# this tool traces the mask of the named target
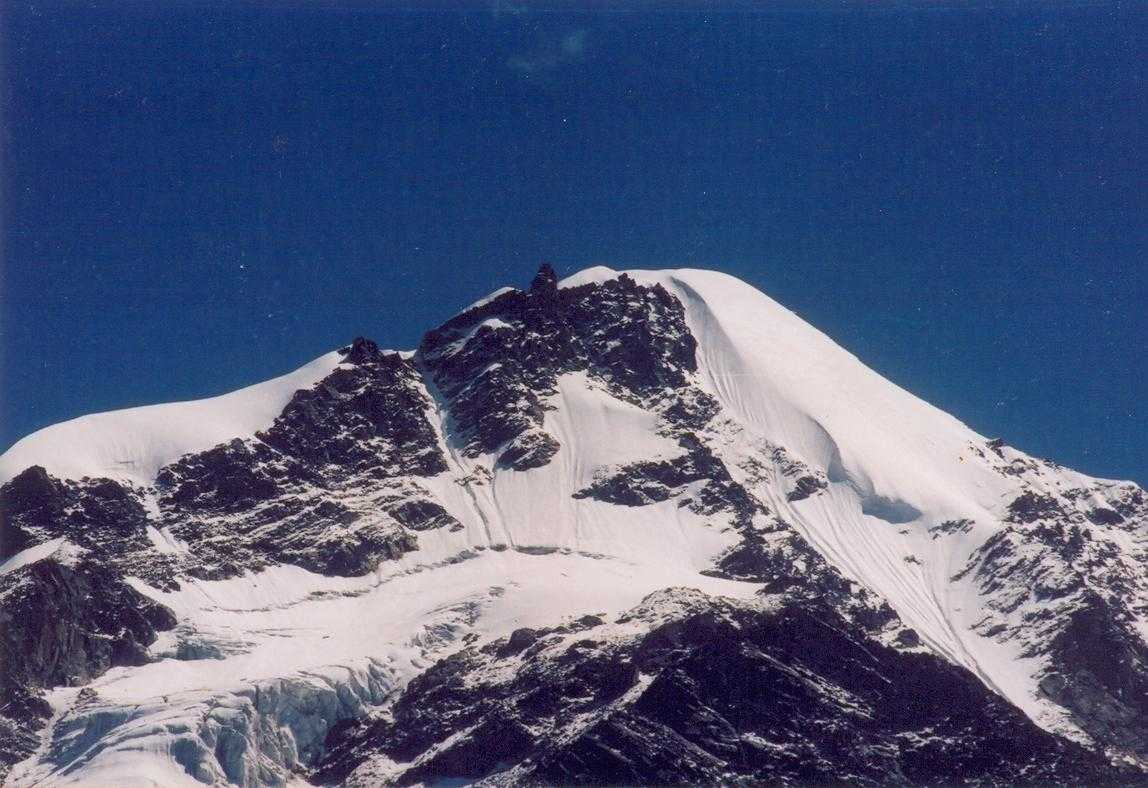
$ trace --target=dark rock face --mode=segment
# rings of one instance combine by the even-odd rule
[[[440,505],[431,501],[419,500],[409,500],[401,503],[390,511],[391,516],[407,528],[413,531],[423,531],[444,527],[456,529],[462,525]]]
[[[573,494],[574,498],[589,498],[626,506],[642,506],[662,501],[682,494],[686,485],[696,482],[706,482],[694,497],[683,497],[678,503],[700,514],[709,515],[722,511],[730,514],[738,527],[747,528],[756,513],[767,514],[767,509],[732,478],[725,464],[693,433],[681,432],[678,443],[685,453],[672,459],[646,461],[603,470],[590,486]]]
[[[827,480],[813,475],[807,474],[799,477],[796,481],[794,487],[787,495],[787,499],[792,502],[806,499],[819,492],[827,487]]]
[[[344,350],[346,362],[312,388],[298,391],[271,427],[252,441],[233,441],[202,453],[188,456],[162,470],[157,481],[169,501],[184,507],[224,510],[242,508],[280,494],[285,487],[299,482],[340,484],[352,473],[378,479],[402,475],[429,476],[446,471],[446,463],[425,412],[430,405],[418,389],[419,377],[412,365],[396,353],[382,353],[371,341],[360,339]]]
[[[1096,525],[1118,525],[1124,522],[1124,518],[1120,513],[1113,509],[1105,507],[1097,507],[1090,510],[1086,513],[1087,518]]]
[[[684,453],[678,457],[665,460],[644,461],[623,466],[600,476],[588,487],[573,494],[575,498],[592,498],[606,502],[629,506],[641,506],[668,499],[680,492],[680,488],[692,482],[705,480],[717,483],[732,481],[726,468],[696,436],[691,434],[678,439]]]
[[[776,522],[771,532],[746,531],[740,543],[722,556],[712,574],[733,579],[763,583],[763,593],[785,593],[789,599],[812,605],[828,607],[874,636],[884,632],[896,632],[903,645],[912,646],[917,644],[904,641],[917,637],[915,632],[910,635],[888,602],[862,587],[848,580],[803,538],[783,522]]]
[[[540,267],[530,286],[530,292],[538,296],[542,297],[556,298],[558,290],[558,278],[556,273],[552,266],[547,263],[543,263]]]
[[[447,470],[446,462],[426,414],[429,403],[419,389],[421,378],[412,364],[397,353],[384,353],[371,341],[360,338],[345,350],[347,366],[338,368],[314,388],[297,392],[271,428],[258,435],[267,445],[309,467],[324,469],[335,481],[343,479],[348,471],[382,478],[400,475],[431,476]]]
[[[68,498],[58,482],[52,479],[42,466],[32,466],[14,478],[0,490],[0,514],[3,518],[4,528],[0,536],[0,559],[5,559],[25,549],[53,537],[45,535],[45,529],[54,527],[55,522],[62,519]]]
[[[1148,553],[1131,553],[1123,546],[1148,524],[1142,493],[1135,485],[1098,482],[1088,489],[1059,489],[1054,493],[1027,489],[1007,506],[1008,527],[993,534],[977,549],[954,581],[971,578],[984,600],[984,616],[975,627],[982,635],[1018,643],[1025,657],[1040,658],[1046,666],[1040,681],[1041,692],[1070,712],[1072,718],[1100,744],[1115,753],[1148,755],[1148,651],[1129,611],[1141,610],[1148,585]],[[1020,477],[1039,481],[1039,471]]]
[[[296,463],[282,460],[273,450],[262,444],[235,439],[201,453],[188,455],[161,470],[158,484],[170,491],[165,495],[168,506],[194,511],[222,513],[239,512],[281,495],[291,475],[301,476],[309,473]]]
[[[1023,523],[1031,523],[1043,518],[1061,513],[1061,509],[1055,498],[1049,495],[1040,495],[1030,490],[1023,493],[1008,505],[1009,518],[1012,522]]]
[[[141,491],[108,479],[59,480],[51,476],[41,466],[33,466],[15,477],[0,489],[0,561],[23,550],[60,537],[87,551],[92,560],[100,560],[118,572],[140,577],[163,589],[178,587],[173,578],[175,561],[172,556],[156,552],[147,533],[149,518],[143,505]]]
[[[540,430],[531,430],[522,433],[511,440],[498,458],[498,465],[516,470],[525,470],[546,465],[560,447],[558,441],[550,435]]]
[[[457,526],[458,522],[411,481],[446,471],[447,463],[426,413],[431,404],[421,392],[418,371],[398,353],[384,353],[372,342],[360,338],[343,350],[345,363],[310,389],[298,391],[271,427],[249,440],[236,440],[184,458],[162,469],[157,480],[162,523],[191,549],[187,572],[203,577],[222,577],[275,562],[295,564],[324,574],[359,575],[418,546],[412,531]],[[231,515],[222,528],[219,515]]]
[[[1056,669],[1045,676],[1040,683],[1041,690],[1058,703],[1076,712],[1077,716],[1089,722],[1089,733],[1101,741],[1124,751],[1140,751],[1148,737],[1148,649],[1114,610],[1099,597],[1088,594],[1086,603],[1070,614],[1066,626],[1054,637],[1049,651]]]
[[[288,482],[274,494],[261,499],[245,496],[243,505],[233,510],[234,516],[222,521],[219,516],[229,510],[211,508],[220,498],[219,487],[210,488],[212,493],[197,498],[194,505],[186,505],[176,496],[211,479],[215,472],[210,465],[198,465],[203,455],[181,460],[179,470],[190,473],[171,497],[161,497],[161,522],[188,547],[183,570],[196,577],[222,578],[275,563],[295,564],[319,573],[352,576],[369,572],[382,560],[394,559],[416,547],[415,538],[381,507],[370,516],[350,506],[320,483]],[[246,473],[233,476],[246,491],[251,489],[244,478],[268,475],[266,466],[248,466]],[[243,446],[236,452],[242,456],[258,456],[262,451],[249,452]],[[227,481],[224,488],[235,489],[237,482]],[[189,475],[200,469],[207,471],[198,477]],[[379,502],[371,499],[372,508]]]
[[[40,731],[51,717],[52,711],[42,692],[4,674],[0,679],[0,696],[4,699],[0,706],[0,783],[6,778],[11,766],[30,756],[40,744]]]
[[[584,371],[624,399],[646,403],[658,401],[665,390],[683,387],[696,367],[696,342],[686,326],[683,305],[661,286],[643,287],[624,275],[608,282],[558,290],[553,269],[544,265],[528,291],[512,291],[457,316],[423,338],[418,354],[449,406],[454,425],[454,436],[469,457],[494,452],[503,467],[523,469],[545,464],[558,448],[557,441],[542,430],[546,396],[554,393],[560,373]],[[683,418],[697,413],[682,412]]]
[[[0,561],[25,549],[64,535],[75,544],[110,557],[150,547],[146,533],[147,516],[138,496],[117,482],[107,479],[64,481],[53,478],[41,466],[32,466],[0,488],[0,514],[2,541],[0,545]]]
[[[0,576],[0,690],[4,700],[0,708],[0,780],[8,766],[28,756],[38,744],[36,733],[52,713],[42,696],[42,688],[85,683],[114,666],[144,664],[147,660],[146,647],[155,641],[157,632],[175,627],[176,619],[169,609],[144,597],[124,582],[121,575],[99,560],[88,557],[78,559],[74,565],[52,559],[38,561]]]
[[[0,610],[0,638],[7,666],[16,666],[14,673],[23,674],[30,683],[40,686],[79,685],[117,665],[137,665],[147,662],[145,650],[155,640],[156,632],[172,628],[177,621],[168,609],[136,592],[115,572],[97,561],[82,559],[73,567],[55,560],[42,560],[0,578],[0,590],[4,603]]]
[[[593,624],[533,632],[450,656],[413,681],[379,721],[347,725],[331,734],[327,759],[312,778],[318,782],[339,781],[377,752],[399,763],[390,779],[399,784],[491,777],[513,784],[713,784],[734,782],[820,784],[977,784],[1106,783],[1124,777],[1095,755],[1043,731],[964,671],[928,654],[906,653],[880,645],[828,608],[805,604],[761,606],[711,598],[685,589],[658,592],[613,625]]]

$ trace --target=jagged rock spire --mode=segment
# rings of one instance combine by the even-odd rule
[[[530,287],[530,292],[537,294],[552,294],[556,292],[558,279],[556,273],[551,265],[544,261],[540,266],[536,275],[532,281]]]
[[[344,361],[348,363],[360,364],[372,360],[376,360],[380,357],[381,352],[377,344],[373,341],[360,336],[355,338],[350,346],[343,348],[342,351],[345,356]]]

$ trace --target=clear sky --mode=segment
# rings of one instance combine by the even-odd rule
[[[3,3],[4,112],[3,365],[0,449],[39,427],[89,412],[215,394],[288,371],[362,333],[389,347],[413,348],[422,332],[493,288],[525,284],[543,258],[566,274],[587,266],[718,268],[743,278],[801,314],[883,374],[989,435],[1096,475],[1148,481],[1148,4],[984,8],[792,3],[767,13],[522,11],[502,2],[461,11],[397,12],[364,6],[19,2]]]

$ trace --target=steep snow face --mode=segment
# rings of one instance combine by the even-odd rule
[[[816,467],[829,469],[831,480],[849,486],[877,515],[896,520],[908,519],[914,508],[941,514],[967,514],[970,503],[988,512],[999,507],[999,495],[1008,485],[984,463],[975,462],[968,443],[986,440],[952,417],[882,378],[823,334],[756,289],[728,275],[710,271],[686,270],[678,271],[627,271],[638,283],[663,285],[684,303],[690,328],[697,341],[700,371],[731,418],[750,432],[767,438]],[[619,273],[597,267],[563,280],[559,286],[570,287],[616,277]]]
[[[783,590],[828,605],[878,640],[902,650],[927,649],[965,668],[1048,729],[1148,757],[1147,649],[1148,505],[1139,487],[1085,477],[989,440],[884,379],[788,310],[735,278],[698,270],[617,272],[596,267],[560,282],[545,268],[527,290],[503,288],[430,332],[415,353],[387,354],[363,339],[282,378],[218,398],[89,416],[35,433],[0,457],[0,480],[12,479],[0,555],[14,573],[59,555],[63,538],[92,552],[179,620],[152,648],[153,663],[112,669],[84,689],[55,689],[50,696],[56,715],[39,752],[12,772],[12,784],[97,781],[175,783],[175,774],[215,783],[278,784],[316,763],[329,726],[379,705],[438,658],[468,644],[590,613],[620,613],[650,591],[678,585],[741,598]]]
[[[208,448],[237,437],[245,437],[270,424],[277,417],[296,390],[309,387],[332,371],[342,357],[333,351],[286,375],[220,396],[207,399],[134,408],[84,416],[45,428],[19,441],[0,456],[0,485],[34,464],[44,466],[52,474],[61,478],[106,477],[144,486],[151,484],[160,468],[186,454]]]
[[[728,422],[711,424],[732,470],[775,445],[808,467],[823,470],[829,485],[813,496],[796,496],[738,473],[734,474],[843,572],[883,596],[935,651],[970,669],[1040,723],[1068,735],[1081,735],[1081,727],[1119,751],[1144,733],[1144,703],[1136,713],[1125,707],[1125,696],[1143,696],[1146,661],[1148,521],[1143,491],[1131,483],[1093,479],[986,439],[953,418],[884,379],[791,312],[739,280],[714,271],[627,271],[639,284],[661,284],[686,304],[686,320],[698,342],[698,373],[704,387],[715,395]],[[1096,632],[1118,656],[1108,660],[1067,645],[1076,632]],[[598,267],[561,281],[563,288],[610,280],[619,273]],[[1090,721],[1088,707],[1103,698],[1119,707],[1118,723]],[[1120,677],[1096,683],[1095,674]]]

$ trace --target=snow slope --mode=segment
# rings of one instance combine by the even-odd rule
[[[126,409],[83,416],[42,429],[18,441],[0,457],[0,485],[33,464],[39,464],[60,478],[106,477],[146,486],[153,482],[158,469],[188,453],[208,448],[232,438],[248,436],[271,423],[298,389],[307,388],[330,373],[341,359],[337,352],[331,352],[286,375],[213,398]]]
[[[699,375],[738,426],[730,454],[751,457],[762,443],[783,446],[810,466],[827,469],[830,484],[826,494],[791,503],[779,490],[766,487],[753,489],[843,572],[885,598],[934,651],[970,669],[1040,723],[1068,735],[1080,735],[1060,710],[1040,698],[1032,679],[1035,661],[1022,657],[1018,648],[981,637],[970,628],[983,615],[982,602],[970,584],[952,581],[974,550],[996,529],[1017,486],[977,450],[987,439],[947,414],[888,381],[789,310],[742,281],[719,272],[697,270],[625,271],[641,284],[661,284],[685,303],[691,331],[698,340]],[[621,273],[600,267],[583,271],[560,282],[564,288],[613,278]],[[973,522],[970,530],[934,540],[929,528],[962,518]],[[1083,486],[1088,477],[1061,468],[1064,478]]]

